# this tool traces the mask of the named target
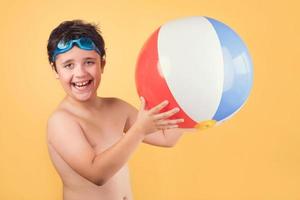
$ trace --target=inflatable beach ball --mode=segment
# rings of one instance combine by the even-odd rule
[[[137,61],[135,79],[138,94],[146,99],[148,109],[158,104],[164,100],[168,100],[170,103],[163,111],[171,109],[178,106],[181,110],[171,118],[185,118],[184,122],[179,125],[183,128],[189,128],[194,127],[202,129],[210,127],[219,124],[233,116],[244,104],[248,97],[252,86],[253,74],[251,58],[244,43],[241,39],[231,28],[219,21],[208,17],[196,16],[171,21],[166,23],[153,32],[146,42],[141,50]]]

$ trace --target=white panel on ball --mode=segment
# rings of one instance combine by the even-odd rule
[[[173,21],[163,25],[160,30],[158,40],[158,53],[161,70],[169,87],[177,102],[187,115],[196,121],[200,121],[212,119],[219,105],[223,91],[224,71],[222,51],[218,37],[214,29],[208,20],[203,17],[191,17]]]

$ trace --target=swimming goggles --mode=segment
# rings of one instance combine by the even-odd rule
[[[68,51],[75,45],[77,45],[80,49],[87,50],[94,50],[98,52],[101,56],[100,50],[99,50],[91,39],[86,37],[80,37],[82,38],[70,40],[66,42],[62,40],[58,43],[56,48],[54,51],[52,58],[52,62],[55,62],[56,56],[59,54],[64,53]]]

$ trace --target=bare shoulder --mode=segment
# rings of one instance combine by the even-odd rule
[[[68,111],[64,109],[59,108],[57,109],[49,116],[48,121],[48,122],[54,120],[61,119],[70,118],[72,117],[70,113],[69,111],[68,113]]]
[[[61,109],[56,109],[49,117],[47,123],[47,136],[48,142],[53,135],[56,131],[52,131],[60,127],[65,127],[74,126],[79,126],[79,125],[76,121],[74,116],[69,112],[67,110]]]
[[[64,109],[58,109],[54,111],[49,117],[47,123],[48,121],[48,125],[52,125],[54,123],[58,123],[58,122],[62,124],[64,124],[64,123],[72,120],[73,121],[74,121],[74,117],[71,113]]]

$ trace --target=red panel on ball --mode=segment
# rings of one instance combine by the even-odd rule
[[[136,80],[136,85],[139,96],[143,96],[146,100],[146,108],[149,109],[155,106],[165,100],[169,100],[169,105],[161,111],[165,111],[176,107],[180,108],[169,89],[166,81],[162,74],[159,71],[159,61],[157,44],[158,40],[159,28],[154,32],[146,42],[141,50],[137,61],[135,78]],[[197,123],[190,118],[182,109],[176,115],[171,118],[184,118],[184,122],[179,124],[180,126],[185,128],[190,127],[194,127]]]

